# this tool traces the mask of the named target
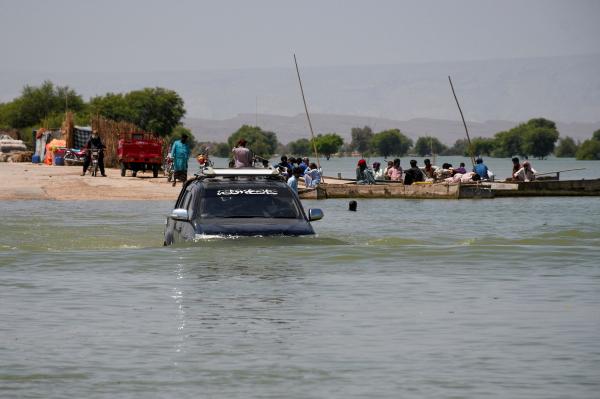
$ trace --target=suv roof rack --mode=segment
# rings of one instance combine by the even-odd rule
[[[245,176],[262,176],[266,177],[271,176],[278,176],[280,172],[276,169],[270,169],[248,168],[216,168],[208,167],[201,170],[201,176],[211,177],[222,176],[228,177]]]

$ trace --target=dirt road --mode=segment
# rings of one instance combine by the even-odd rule
[[[170,200],[175,201],[181,189],[181,182],[178,182],[176,187],[172,187],[161,173],[158,178],[152,178],[152,172],[138,173],[137,177],[121,177],[119,169],[106,169],[107,177],[93,177],[88,174],[81,177],[81,166],[48,166],[43,164],[21,163],[0,163],[0,200]]]

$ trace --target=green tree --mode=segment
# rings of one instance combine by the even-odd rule
[[[468,143],[467,139],[457,139],[454,144],[441,153],[441,155],[449,156],[460,155],[460,156],[464,155],[468,151],[467,147]]]
[[[419,137],[416,142],[414,146],[414,150],[418,155],[422,156],[436,154],[440,154],[445,151],[446,147],[445,145],[441,143],[438,139],[430,136],[425,136],[423,137]]]
[[[256,126],[244,125],[228,138],[229,152],[236,145],[239,140],[243,138],[247,141],[247,147],[256,155],[268,159],[274,154],[278,144],[277,137],[275,133],[267,131],[263,131],[260,127]]]
[[[558,139],[559,134],[553,121],[543,118],[534,118],[507,131],[496,133],[494,137],[495,141],[495,146],[492,155],[496,157],[510,157],[514,155],[519,155],[523,156],[530,155],[540,158],[542,158],[553,152],[555,144]]]
[[[287,148],[289,152],[293,155],[305,156],[309,156],[312,152],[312,148],[310,140],[302,138],[295,141],[288,143]]]
[[[185,114],[184,104],[182,98],[174,91],[158,87],[156,88],[147,88],[140,90],[130,92],[123,97],[126,102],[133,118],[132,122],[144,130],[157,133],[161,136],[165,136],[171,133],[174,128],[178,125]]]
[[[524,130],[524,125],[520,125],[508,131],[496,133],[494,137],[495,141],[495,147],[492,154],[493,156],[502,158],[511,157],[515,155],[519,155],[521,156],[526,155],[523,150],[522,145]]]
[[[370,152],[384,156],[386,158],[391,155],[402,156],[406,154],[412,145],[412,140],[406,136],[398,129],[390,129],[378,133],[373,136],[370,147]]]
[[[369,126],[365,126],[362,128],[356,127],[351,129],[351,139],[350,148],[357,151],[362,155],[368,151],[370,147],[370,143],[374,135],[372,130]]]
[[[109,119],[120,121],[126,121],[135,124],[144,130],[156,133],[163,137],[167,137],[179,123],[185,114],[184,101],[175,91],[157,87],[133,91],[126,94],[119,94],[109,93],[104,96],[92,98],[90,102],[90,111],[92,115],[99,114]]]
[[[18,105],[15,99],[15,101],[0,104],[0,128],[7,129],[13,128],[15,125],[15,121],[18,116]]]
[[[108,93],[103,96],[94,97],[90,99],[89,107],[91,115],[100,115],[108,119],[119,121],[127,121],[132,123],[135,118],[132,111],[129,107],[127,102],[126,102],[123,94]]]
[[[337,153],[342,145],[343,145],[343,141],[342,137],[335,133],[329,133],[324,135],[320,134],[315,138],[315,142],[317,149],[318,153],[323,154],[328,161],[333,153]]]
[[[533,128],[544,128],[554,130],[556,130],[556,126],[555,122],[552,121],[544,118],[534,118],[529,120],[526,124],[528,127]]]
[[[212,145],[209,151],[210,154],[215,156],[218,157],[226,158],[230,157],[232,148],[230,147],[228,143],[216,143],[213,147]]]
[[[86,105],[81,96],[67,86],[55,86],[51,81],[44,81],[41,86],[24,86],[21,95],[9,103],[3,105],[1,119],[1,123],[11,127],[20,129],[37,125],[50,118],[54,119],[59,115],[64,116],[64,112],[68,109],[76,112],[83,111]]]
[[[523,149],[526,154],[542,159],[550,154],[554,151],[556,141],[558,140],[559,134],[557,130],[547,127],[529,127],[523,140]]]
[[[492,138],[475,137],[471,142],[471,152],[467,147],[462,155],[467,156],[471,156],[472,153],[474,156],[481,155],[491,155],[494,150],[495,144],[495,140]]]
[[[579,147],[576,153],[576,160],[600,160],[600,140],[588,139],[583,142]]]
[[[576,160],[600,160],[600,129],[593,133],[592,138],[584,141],[579,147],[576,153]]]
[[[561,138],[554,152],[557,157],[575,157],[578,147],[573,138],[567,136],[566,138]]]

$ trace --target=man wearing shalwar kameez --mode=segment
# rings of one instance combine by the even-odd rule
[[[190,155],[190,149],[187,143],[188,138],[187,135],[183,134],[180,140],[176,140],[173,144],[171,150],[171,155],[173,159],[174,172],[173,183],[172,185],[175,186],[178,179],[184,182],[188,179],[187,178],[188,160]]]

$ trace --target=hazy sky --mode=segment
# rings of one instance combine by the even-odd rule
[[[294,51],[303,66],[372,64],[390,64],[410,62],[486,59],[600,53],[600,1],[528,1],[524,0],[422,1],[376,0],[366,1],[307,0],[157,1],[139,0],[66,1],[0,0],[0,70],[79,71],[150,71],[292,66]]]

